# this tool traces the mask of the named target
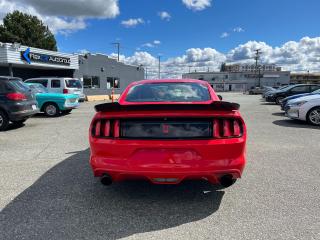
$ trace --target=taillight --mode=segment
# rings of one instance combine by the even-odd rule
[[[68,94],[68,89],[63,89],[63,94]]]
[[[120,127],[119,120],[111,120],[99,119],[93,123],[91,134],[92,134],[92,137],[101,138],[106,138],[115,137],[115,138],[119,137],[120,129]]]
[[[213,124],[213,137],[216,138],[226,138],[241,137],[242,135],[242,125],[240,120],[234,119],[214,119]]]
[[[27,98],[25,94],[21,93],[9,93],[5,96],[10,100],[17,101],[27,100]]]

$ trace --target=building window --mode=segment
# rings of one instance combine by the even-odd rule
[[[120,79],[116,77],[107,77],[107,89],[116,88],[120,88]]]
[[[60,80],[51,80],[51,88],[60,88],[61,87]]]
[[[83,79],[83,84],[84,88],[100,88],[100,78],[97,76],[84,76]]]

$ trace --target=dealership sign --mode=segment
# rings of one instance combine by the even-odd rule
[[[30,49],[29,47],[26,51],[22,52],[21,53],[21,59],[25,61],[30,64],[33,62],[44,63],[50,64],[65,65],[69,66],[71,62],[71,59],[69,58],[51,55],[36,53],[30,51]]]

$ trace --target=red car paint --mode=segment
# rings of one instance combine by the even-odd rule
[[[97,112],[92,121],[89,133],[89,139],[91,150],[90,163],[95,177],[102,177],[105,173],[112,177],[112,181],[120,181],[126,179],[143,178],[158,184],[176,184],[186,179],[205,179],[214,184],[218,183],[221,176],[228,175],[235,179],[241,177],[245,164],[246,126],[238,110],[194,110],[190,109],[165,109],[128,111],[124,110],[102,111]],[[193,80],[180,80],[171,79],[167,80],[145,80],[133,83],[128,86],[119,99],[119,105],[124,106],[151,105],[164,104],[168,105],[172,104],[179,105],[208,105],[220,100],[209,84],[205,81]],[[188,121],[185,126],[189,126],[195,118],[201,121],[209,121],[212,126],[210,136],[203,139],[145,139],[141,138],[133,139],[122,137],[123,131],[122,126],[129,118],[133,121],[160,119],[172,119],[184,121]],[[127,102],[126,98],[131,87],[140,84],[156,83],[194,83],[204,85],[208,88],[211,100],[199,102]],[[167,135],[169,131],[169,125],[161,123],[162,134]]]

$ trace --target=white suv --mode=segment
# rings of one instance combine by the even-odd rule
[[[39,78],[33,78],[25,80],[26,83],[39,83],[41,84],[48,89],[48,92],[57,93],[70,94],[74,94],[79,95],[79,101],[83,101],[85,100],[85,96],[83,92],[83,87],[80,80],[75,78],[55,77],[41,77]]]

